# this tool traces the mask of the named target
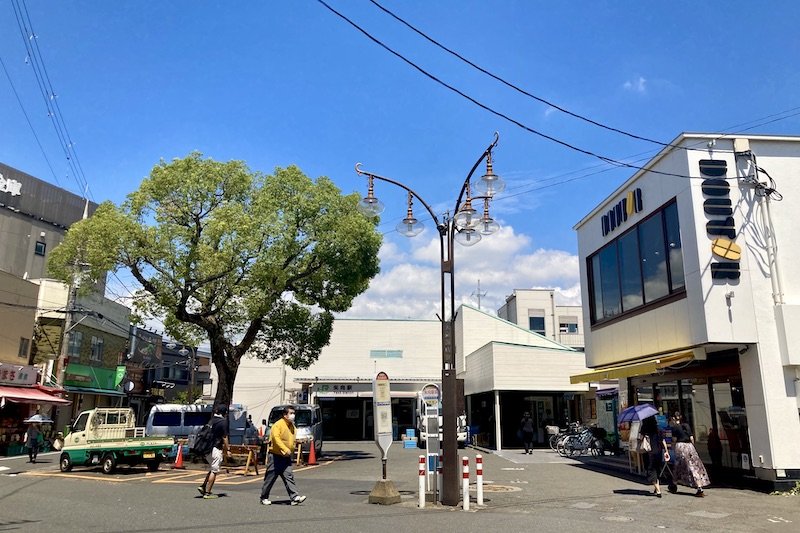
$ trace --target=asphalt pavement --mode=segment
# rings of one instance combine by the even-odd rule
[[[538,450],[531,456],[517,450],[489,453],[469,448],[460,451],[471,460],[471,510],[431,505],[419,510],[417,500],[419,449],[404,449],[396,442],[389,451],[388,474],[401,494],[401,503],[387,506],[368,504],[368,495],[381,475],[380,453],[373,442],[327,442],[317,466],[296,467],[296,483],[308,499],[300,506],[290,506],[283,486],[278,481],[270,497],[276,503],[263,507],[259,502],[261,475],[244,475],[242,469],[223,473],[214,489],[222,497],[204,501],[195,490],[204,475],[201,465],[188,464],[186,470],[174,470],[163,464],[160,472],[149,474],[145,468],[121,468],[109,477],[96,469],[76,468],[70,473],[58,472],[58,454],[40,454],[38,463],[30,465],[25,457],[0,459],[0,531],[131,532],[227,530],[250,531],[278,528],[282,531],[379,532],[422,530],[449,532],[577,531],[597,530],[630,531],[665,529],[676,531],[797,531],[800,527],[800,496],[775,496],[747,490],[711,487],[704,498],[695,498],[687,487],[677,496],[665,492],[661,500],[652,496],[640,477],[596,462],[565,459],[548,450]],[[475,505],[474,457],[479,452],[484,456],[484,507]]]

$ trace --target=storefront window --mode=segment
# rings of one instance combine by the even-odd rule
[[[592,277],[592,289],[591,308],[594,320],[599,320],[603,318],[602,283],[600,273],[600,254],[595,254],[590,261]]]
[[[677,204],[673,203],[664,209],[664,219],[669,260],[671,288],[673,291],[685,286],[685,282],[683,266],[682,249],[678,217]]]
[[[643,304],[641,273],[641,265],[639,259],[639,249],[637,235],[637,231],[632,231],[619,238],[619,248],[622,291],[622,309],[625,311],[635,308]]]
[[[662,220],[660,216],[654,216],[639,225],[639,242],[641,254],[642,273],[644,284],[644,296],[645,302],[650,302],[667,295],[669,291],[667,272],[667,265]]]
[[[600,266],[603,304],[602,308],[603,314],[602,316],[606,318],[616,316],[621,312],[620,297],[620,288],[617,264],[617,247],[615,242],[603,249],[600,253]]]
[[[591,282],[590,301],[593,323],[600,322],[634,310],[649,303],[657,301],[671,294],[684,291],[685,283],[683,269],[682,250],[676,203],[673,201],[616,239],[610,242],[587,260],[587,265]]]

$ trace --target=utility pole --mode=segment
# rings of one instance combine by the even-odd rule
[[[477,291],[473,291],[470,296],[477,296],[479,310],[481,310],[481,298],[482,296],[486,296],[488,294],[485,292],[481,292],[480,285],[480,279],[478,279],[477,287]]]
[[[75,275],[68,289],[68,294],[63,325],[60,352],[58,360],[57,377],[57,386],[63,389],[65,378],[65,372],[69,354],[69,342],[71,330],[73,327],[73,315],[76,299],[78,286],[77,279],[77,275]]]

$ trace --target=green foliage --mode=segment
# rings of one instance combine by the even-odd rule
[[[796,496],[800,495],[800,481],[798,481],[793,488],[785,491],[774,491],[770,493],[770,495],[781,496]]]
[[[240,358],[247,352],[266,360],[283,358],[294,368],[306,367],[315,361],[322,347],[329,341],[333,312],[345,311],[379,271],[377,254],[381,241],[374,222],[357,212],[358,195],[344,196],[326,176],[311,181],[298,167],[276,168],[272,175],[251,172],[242,161],[216,162],[195,152],[183,159],[159,163],[120,207],[104,202],[91,218],[72,225],[63,243],[52,252],[49,265],[52,273],[64,281],[80,275],[84,287],[110,270],[127,268],[143,287],[133,302],[137,316],[163,316],[168,333],[177,339],[208,337],[214,361],[220,374],[220,388],[230,388],[217,396],[221,400],[229,400]]]

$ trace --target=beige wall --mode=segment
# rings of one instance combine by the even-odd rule
[[[38,289],[36,285],[27,281],[4,272],[0,271],[0,362],[4,362],[25,365],[28,361],[28,353],[23,357],[19,357],[21,338],[33,339]]]

